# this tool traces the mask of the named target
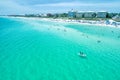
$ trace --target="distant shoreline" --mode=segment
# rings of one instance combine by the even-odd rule
[[[100,20],[102,21],[94,20],[82,20],[78,19],[80,20],[71,19],[67,19],[55,18],[57,19],[51,18],[46,18],[32,17],[16,17],[12,16],[8,16],[6,17],[19,18],[30,19],[43,20],[49,21],[60,22],[71,23],[75,23],[85,25],[91,25],[100,26],[111,27],[120,28],[120,22],[117,22],[111,19],[107,20]],[[107,21],[108,21],[108,22],[107,23]]]

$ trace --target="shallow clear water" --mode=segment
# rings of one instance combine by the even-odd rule
[[[0,20],[0,80],[120,80],[120,37],[119,39],[120,33],[120,29],[118,28],[103,27],[97,26],[84,25],[69,23],[52,22],[43,20],[28,19],[20,18],[15,18],[1,17]],[[78,55],[79,50],[87,54],[86,58],[83,58],[79,56]],[[99,39],[100,43],[97,42]]]

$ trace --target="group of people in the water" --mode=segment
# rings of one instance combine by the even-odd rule
[[[119,38],[120,38],[120,34],[116,37]],[[114,31],[110,31],[113,33],[114,33]]]
[[[100,43],[102,41],[98,40],[97,39],[97,43]],[[86,35],[82,33],[82,36],[84,36]],[[85,36],[88,38],[88,35]]]
[[[62,30],[65,32],[67,32],[67,30],[65,29]],[[60,28],[57,28],[57,30],[60,30]],[[50,30],[51,26],[50,28],[47,29]]]

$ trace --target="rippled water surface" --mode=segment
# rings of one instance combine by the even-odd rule
[[[118,28],[103,27],[97,26],[88,25],[84,25],[69,23],[54,22],[42,20],[35,19],[15,18],[1,17],[0,20],[0,80],[120,80],[120,29]],[[78,55],[80,51],[85,53],[87,56],[83,58]]]

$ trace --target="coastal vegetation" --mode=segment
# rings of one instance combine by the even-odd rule
[[[67,12],[69,13],[53,13],[39,14],[32,14],[18,15],[9,15],[7,16],[21,17],[32,17],[43,18],[47,18],[60,19],[67,19],[72,20],[70,19],[75,20],[96,20],[94,21],[98,20],[97,21],[103,20],[107,20],[111,19],[115,21],[120,22],[120,13],[108,13],[108,11],[106,15],[105,13],[105,17],[97,17],[97,13],[94,13],[94,16],[88,17],[86,17],[84,16],[86,12],[83,13],[82,17],[80,17],[76,16],[76,13],[71,13]],[[91,15],[91,13],[88,14]],[[73,15],[68,15],[71,14]],[[101,13],[101,15],[102,15],[102,14]]]

